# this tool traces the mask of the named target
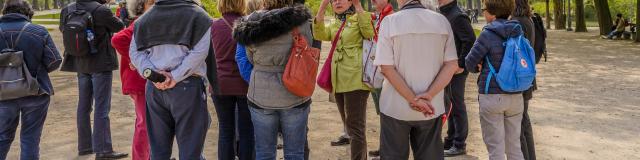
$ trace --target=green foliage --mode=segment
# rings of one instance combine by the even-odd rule
[[[217,6],[217,1],[215,0],[201,0],[202,2],[202,4],[210,16],[216,18],[221,17],[222,14],[218,11]]]

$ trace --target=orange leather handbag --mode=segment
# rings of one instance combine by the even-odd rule
[[[297,27],[292,31],[293,40],[293,44],[289,58],[282,78],[285,88],[293,94],[300,97],[310,97],[313,93],[315,88],[316,80],[316,76],[318,69],[319,63],[320,49],[311,47],[308,43],[306,39],[300,33]]]

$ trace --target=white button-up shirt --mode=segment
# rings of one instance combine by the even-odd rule
[[[457,60],[456,48],[454,40],[454,36],[449,22],[444,16],[436,12],[425,9],[415,8],[413,9],[406,9],[389,16],[382,21],[379,36],[374,64],[379,65],[393,65],[397,70],[413,92],[417,94],[425,93],[435,79],[444,63],[447,61]],[[436,118],[445,112],[444,97],[442,92],[433,97],[432,104],[435,109],[435,116],[430,117],[426,117],[423,113],[413,110],[410,105],[396,90],[386,79],[383,84],[380,102],[380,111],[384,114],[399,120],[408,121],[421,121]]]

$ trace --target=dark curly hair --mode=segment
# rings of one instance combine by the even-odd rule
[[[26,1],[22,0],[6,0],[3,7],[2,12],[3,15],[14,13],[25,15],[31,19],[34,13],[32,9],[30,4]]]

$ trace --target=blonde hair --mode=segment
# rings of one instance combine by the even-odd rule
[[[262,9],[263,7],[263,1],[261,0],[248,0],[247,4],[246,13],[249,14],[253,13],[254,12]]]
[[[282,8],[290,6],[294,5],[293,4],[293,0],[264,0],[263,2],[264,6],[264,9],[269,10]]]
[[[246,8],[246,4],[245,0],[217,0],[218,4],[217,3],[217,8],[220,13],[237,13],[242,14],[244,13]]]

